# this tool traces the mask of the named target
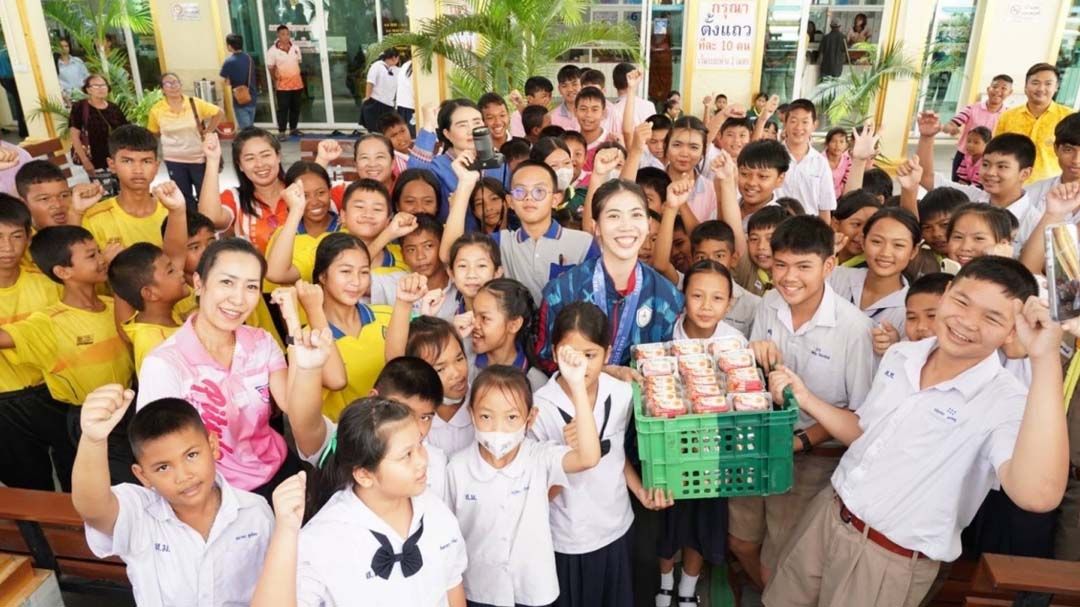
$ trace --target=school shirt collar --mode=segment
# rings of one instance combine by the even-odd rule
[[[463,400],[460,407],[451,418],[450,420],[443,422],[447,425],[458,429],[470,427],[472,426],[472,421],[468,410],[469,408],[466,401]]]
[[[805,162],[814,161],[819,156],[823,155],[815,149],[812,145],[808,144],[808,152],[803,156],[802,160],[798,160],[791,151],[786,141],[782,143],[792,162],[792,168]],[[789,176],[790,174],[790,168],[789,170]]]
[[[979,363],[955,377],[935,385],[927,389],[941,391],[956,390],[961,393],[965,401],[969,401],[982,389],[989,384],[1003,369],[996,349]],[[937,337],[931,337],[912,344],[909,355],[904,362],[904,370],[908,381],[914,391],[921,391],[921,372],[937,345]]]
[[[553,219],[551,219],[549,227],[541,237],[541,238],[552,239],[556,240],[560,239],[563,233],[561,225]],[[519,227],[514,233],[516,241],[520,243],[523,243],[528,241],[530,237],[524,227]]]
[[[524,351],[519,346],[516,350],[515,358],[512,366],[523,371],[528,371],[529,367],[528,360]],[[476,354],[474,361],[474,366],[478,369],[483,369],[489,366],[490,363],[488,353]]]
[[[340,219],[338,213],[330,211],[331,220],[324,233],[332,233],[340,230]],[[297,230],[297,234],[307,234],[308,232],[303,221],[301,221]]]
[[[352,489],[343,489],[332,498],[337,508],[325,508],[332,513],[331,520],[360,526],[383,534],[390,538],[396,538],[399,543],[403,542],[419,528],[420,522],[426,511],[424,498],[411,498],[413,514],[410,523],[408,536],[402,537],[384,520],[373,512],[355,493]]]
[[[221,494],[221,501],[205,543],[211,544],[219,533],[233,523],[238,517],[241,506],[235,491],[227,482],[220,472],[215,473],[215,485],[219,487]],[[155,501],[147,510],[148,514],[161,523],[170,523],[178,525],[186,525],[177,516],[174,510],[167,500],[158,493],[154,492]]]
[[[909,286],[908,280],[901,273],[902,288],[891,293],[872,303],[862,312],[867,313],[876,312],[881,310],[905,306],[907,290]],[[857,307],[860,307],[862,293],[869,271],[868,269],[864,272],[858,272],[861,276],[851,284],[851,295],[852,299],[851,303]],[[871,313],[870,315],[872,319],[875,316]]]
[[[1017,220],[1022,221],[1030,209],[1031,205],[1030,198],[1026,189],[1023,189],[1020,197],[1005,208],[1005,210],[1012,214]]]
[[[375,320],[375,314],[368,305],[362,302],[358,302],[356,306],[358,311],[361,324],[361,330],[367,325]],[[328,323],[334,340],[337,340],[347,336],[347,334],[336,326],[331,323]]]
[[[523,477],[527,471],[528,462],[533,460],[533,446],[535,442],[527,437],[521,444],[515,457],[508,465],[500,469],[496,469],[483,459],[480,452],[481,446],[476,442],[467,447],[469,451],[467,466],[471,475],[477,480],[486,483],[493,481],[500,475],[513,479],[517,479]]]
[[[796,331],[793,327],[791,308],[778,292],[769,305],[775,309],[779,321],[794,335],[801,335],[818,326],[829,327],[837,326],[836,308],[837,296],[827,282],[823,286],[824,291],[822,299],[813,316]]]

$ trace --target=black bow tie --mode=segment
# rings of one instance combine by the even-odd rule
[[[423,567],[423,559],[418,544],[424,529],[423,518],[421,518],[419,528],[403,544],[402,552],[395,554],[389,540],[385,535],[372,530],[371,532],[380,544],[380,548],[375,553],[372,558],[371,567],[374,573],[383,579],[389,579],[395,562],[400,562],[403,576],[407,578],[418,572]]]
[[[604,419],[599,432],[600,437],[603,437],[610,415],[612,405],[610,395],[605,399],[604,410]],[[606,456],[610,451],[611,443],[610,439],[603,439],[600,441],[601,453],[601,457]],[[574,417],[560,408],[556,408],[566,424],[572,423]]]

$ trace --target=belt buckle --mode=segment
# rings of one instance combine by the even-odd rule
[[[846,506],[842,504],[841,506],[840,515],[841,520],[846,524],[851,524],[852,520],[852,514],[850,510]]]

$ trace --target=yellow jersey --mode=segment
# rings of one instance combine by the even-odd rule
[[[357,306],[362,324],[359,334],[355,336],[347,335],[331,324],[330,328],[346,368],[347,386],[341,390],[332,392],[324,391],[323,412],[327,417],[336,422],[344,408],[358,398],[368,396],[385,364],[385,337],[392,310],[391,306],[383,305],[369,305],[361,303]]]
[[[129,386],[133,375],[133,363],[130,351],[119,335],[115,324],[113,299],[101,296],[106,308],[102,311],[94,312],[80,309],[58,302],[42,310],[34,312],[24,319],[3,327],[11,336],[15,344],[14,348],[2,350],[9,362],[28,364],[38,368],[43,373],[45,382],[54,399],[73,405],[81,405],[89,392],[103,385],[114,383]]]
[[[34,312],[42,310],[58,302],[62,293],[62,287],[40,273],[30,273],[23,271],[12,286],[0,288],[0,325],[9,325],[27,318]],[[11,363],[6,357],[0,357],[0,393],[16,391],[29,387],[40,385],[43,381],[42,371],[33,365]]]
[[[338,230],[338,222],[335,216],[328,229],[318,236],[312,236],[302,231],[297,233],[294,239],[292,258],[292,264],[297,268],[301,279],[307,282],[312,282],[312,275],[318,246],[326,236]],[[268,280],[264,280],[263,289],[265,293],[271,293],[279,285]],[[268,253],[273,246],[281,230],[279,227],[272,235],[267,246]]]
[[[180,323],[172,327],[137,321],[132,317],[121,326],[130,343],[134,354],[134,367],[137,375],[141,368],[141,364],[146,355],[180,328]]]
[[[101,201],[84,214],[82,224],[94,237],[96,241],[103,250],[111,243],[118,242],[125,248],[139,242],[149,242],[160,247],[163,243],[161,226],[169,211],[162,205],[156,202],[156,210],[146,217],[135,217],[120,207],[116,197]]]
[[[1037,152],[1033,170],[1025,183],[1030,184],[1060,174],[1061,170],[1054,151],[1055,131],[1057,124],[1074,111],[1069,107],[1052,101],[1050,105],[1037,119],[1029,110],[1026,103],[1004,111],[1000,116],[994,130],[994,136],[1006,133],[1017,133],[1027,136],[1034,142]]]

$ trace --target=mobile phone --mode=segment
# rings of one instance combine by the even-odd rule
[[[947,258],[943,258],[940,265],[941,267],[941,271],[948,274],[955,275],[960,271],[961,267],[959,263],[951,259]]]
[[[1080,250],[1076,225],[1064,223],[1047,226],[1045,233],[1046,259],[1046,275],[1048,284],[1050,311],[1052,319],[1059,322],[1080,316]]]

